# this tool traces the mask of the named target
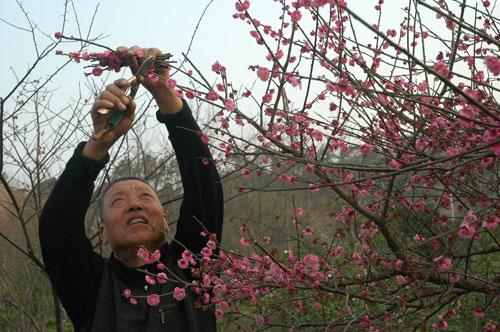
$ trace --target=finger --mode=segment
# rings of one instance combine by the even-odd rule
[[[109,113],[109,111],[114,105],[113,103],[108,100],[104,99],[98,99],[93,105],[92,112],[97,112],[101,114],[105,114]]]
[[[124,90],[117,86],[118,85],[112,84],[114,85],[110,85],[105,89],[110,92],[120,99],[120,100],[124,105],[128,105],[130,101],[126,94],[125,94]],[[128,84],[126,81],[125,79],[125,83]]]
[[[136,103],[132,100],[131,100],[129,105],[128,106],[126,115],[125,113],[126,117],[128,112],[128,114],[135,114],[136,107]]]
[[[147,53],[149,58],[149,56],[151,56],[155,57],[161,54],[162,54],[160,49],[156,48],[150,48],[146,50],[149,52]]]
[[[136,57],[140,59],[144,57],[146,53],[144,51],[144,49],[143,49],[138,46],[133,46],[129,51],[130,54],[131,52],[131,55]]]
[[[135,116],[136,104],[132,101],[126,111],[124,112],[123,117],[118,123],[115,128],[116,130],[125,132],[129,130],[134,120]]]
[[[113,84],[121,89],[123,93],[125,89],[129,87],[130,84],[128,80],[121,78],[122,79],[115,80],[113,83]]]
[[[137,71],[139,67],[139,63],[138,59],[136,55],[136,50],[140,48],[138,46],[134,46],[130,48],[127,53],[127,60],[128,64],[131,69],[131,70],[134,75]]]
[[[114,104],[113,105],[113,106],[118,108],[119,110],[124,111],[126,110],[126,106],[118,95],[116,95],[112,92],[108,90],[106,90],[101,93],[100,98],[101,99],[109,101]]]
[[[116,53],[127,53],[129,49],[128,47],[124,46],[120,46],[116,49]]]

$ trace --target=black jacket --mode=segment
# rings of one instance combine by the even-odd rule
[[[171,304],[170,297],[163,297],[159,307],[152,307],[140,305],[133,306],[121,295],[122,287],[128,287],[134,292],[143,291],[145,295],[153,290],[144,291],[145,279],[144,274],[126,266],[114,257],[104,258],[93,251],[91,243],[85,233],[84,219],[94,190],[94,181],[109,159],[109,155],[98,161],[83,156],[81,152],[85,143],[81,142],[78,146],[55,185],[43,209],[39,223],[39,233],[43,259],[51,282],[72,322],[77,330],[158,330],[156,323],[161,315],[156,311],[164,305],[171,307],[176,316],[186,317],[187,322],[179,322],[180,326],[186,326],[191,330],[215,330],[215,318],[212,310],[205,311],[193,307],[197,296],[189,292],[182,305],[175,308],[175,302]],[[209,232],[216,234],[220,242],[223,219],[223,195],[219,175],[213,163],[203,163],[203,159],[213,160],[208,147],[200,139],[200,130],[187,104],[184,100],[184,108],[174,115],[167,115],[157,112],[157,119],[166,125],[178,162],[183,184],[184,196],[182,201],[175,239],[197,255],[205,245],[208,239],[200,235],[203,229],[199,222],[200,220]],[[176,269],[176,263],[185,249],[175,241],[162,247],[162,259],[171,269]],[[143,266],[152,272],[156,272],[154,266]],[[178,274],[183,274],[183,278],[190,278],[178,269]],[[170,330],[168,321],[165,325],[165,330]],[[173,287],[168,282],[165,287]]]

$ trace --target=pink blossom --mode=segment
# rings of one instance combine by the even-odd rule
[[[366,156],[371,154],[373,152],[373,148],[372,145],[365,143],[360,146],[360,152],[364,155]]]
[[[361,319],[360,321],[360,325],[364,327],[369,327],[371,325],[371,321],[368,315],[364,315]]]
[[[396,169],[400,169],[402,166],[402,164],[396,160],[393,159],[388,163],[391,168]]]
[[[97,77],[101,75],[103,73],[103,69],[99,67],[94,67],[92,70],[92,74]]]
[[[448,78],[450,73],[450,71],[447,65],[443,60],[439,60],[434,66],[434,70],[442,76],[446,78]]]
[[[62,32],[55,32],[54,37],[57,39],[61,39],[63,35]]]
[[[206,94],[205,99],[211,101],[215,101],[219,99],[219,95],[214,91],[210,91],[210,92]]]
[[[186,262],[188,261],[184,259],[180,259],[179,258],[178,263],[179,268],[183,269],[187,269],[189,266],[188,262]]]
[[[270,77],[270,73],[269,69],[265,67],[259,66],[258,70],[257,71],[257,76],[263,81],[267,81]]]
[[[297,85],[300,89],[302,86],[301,82],[296,76],[292,75],[285,75],[284,73],[283,78],[283,79],[287,79],[285,80],[293,86],[293,87],[297,87]]]
[[[464,218],[460,226],[458,233],[459,236],[463,238],[469,239],[473,238],[475,233],[476,233],[476,226],[477,218],[473,211],[471,209]]]
[[[131,296],[131,290],[129,289],[125,289],[123,292],[124,297],[126,298],[130,298]]]
[[[246,0],[241,3],[239,1],[235,3],[235,7],[238,12],[243,12],[249,9],[250,5],[250,2],[247,0]]]
[[[235,110],[235,105],[233,100],[229,99],[225,99],[224,102],[224,107],[225,107],[227,111],[232,112]]]
[[[157,261],[161,258],[161,254],[159,250],[155,250],[151,255],[151,259],[154,261],[152,262]]]
[[[420,82],[417,86],[418,90],[419,91],[424,93],[427,92],[428,88],[428,84],[427,81],[422,81],[424,82]]]
[[[209,136],[205,134],[202,134],[200,137],[200,139],[204,144],[208,144],[209,142]]]
[[[159,81],[159,77],[155,74],[153,73],[149,73],[147,77],[148,77],[148,81],[152,83],[157,83]]]
[[[490,72],[495,76],[496,76],[500,75],[500,57],[494,56],[485,56],[484,58],[484,62]]]
[[[491,231],[491,230],[495,229],[500,222],[500,217],[493,215],[486,217],[483,222],[482,226],[486,228]]]
[[[218,74],[220,74],[224,71],[224,67],[217,61],[211,66],[212,71]]]
[[[157,274],[157,282],[161,284],[163,284],[167,283],[168,279],[167,275],[163,272],[161,272]]]
[[[240,242],[243,246],[248,247],[250,244],[248,240],[246,238],[242,237],[240,238]]]
[[[300,208],[296,208],[294,212],[294,216],[297,217],[298,217],[302,216],[303,212],[303,209],[299,207]]]
[[[383,106],[387,106],[389,103],[389,101],[386,95],[382,94],[379,94],[378,96],[378,100]]]
[[[268,93],[266,94],[262,97],[262,102],[265,103],[270,103],[272,99],[272,94]]]
[[[313,231],[311,227],[307,226],[306,226],[303,231],[302,230],[304,236],[309,237],[313,235]]]
[[[452,262],[450,258],[443,258],[442,256],[438,256],[432,261],[437,265],[437,269],[440,271],[445,271],[450,270],[452,266]]]
[[[157,294],[152,294],[148,296],[147,297],[147,303],[151,306],[157,306],[160,302],[160,296]]]
[[[407,278],[406,277],[401,275],[397,275],[395,278],[397,283],[400,284],[405,284],[407,282]]]
[[[219,318],[223,316],[223,311],[221,309],[217,309],[216,308],[215,313],[216,318]]]
[[[388,31],[386,32],[388,36],[392,37],[396,37],[397,35],[397,31],[394,29],[388,29],[390,30],[386,30]]]
[[[357,252],[356,252],[352,254],[353,262],[358,265],[361,265],[363,262],[363,257],[361,253]]]
[[[182,258],[192,265],[196,265],[196,261],[194,259],[193,255],[190,251],[186,250],[184,250],[182,254],[181,253]],[[216,244],[212,241],[208,241],[207,243],[207,247],[214,249],[216,248]],[[214,243],[213,245],[211,244]]]
[[[447,322],[444,320],[439,321],[441,322],[433,323],[432,326],[434,330],[447,330],[448,326]]]
[[[427,142],[425,140],[421,139],[417,139],[415,142],[415,147],[420,150],[424,150],[427,146]]]
[[[485,317],[485,313],[483,309],[476,309],[474,312],[474,316],[477,318],[483,318]]]
[[[156,284],[156,280],[153,276],[149,275],[146,275],[145,278],[146,282],[151,285],[152,285]]]
[[[419,234],[416,234],[413,236],[413,240],[416,241],[423,241],[426,239],[424,238]]]
[[[460,280],[460,276],[459,274],[455,274],[451,273],[453,274],[449,274],[449,280],[451,283],[455,283],[459,281]]]
[[[265,317],[259,315],[255,318],[257,326],[264,326],[266,324],[266,320]]]
[[[137,303],[138,303],[136,298],[131,297],[129,300],[132,305],[137,305]]]
[[[190,99],[194,99],[195,97],[195,95],[193,91],[189,90],[190,91],[186,91],[185,96],[186,94],[186,98]]]
[[[298,10],[296,10],[290,13],[291,21],[294,22],[298,22],[302,17],[302,15],[300,11]]]
[[[160,258],[161,255],[158,249],[154,254],[153,254],[148,251],[148,250],[141,246],[137,251],[137,256],[141,258],[145,261],[146,264],[150,264],[156,261]]]
[[[186,292],[184,288],[175,287],[173,294],[174,299],[178,300],[176,301],[180,301],[183,300],[186,296]]]
[[[344,251],[343,247],[339,246],[337,247],[336,247],[331,251],[330,256],[333,258],[338,256],[342,254]]]
[[[484,331],[493,332],[497,330],[496,325],[493,323],[489,322],[483,325],[483,327]]]
[[[249,170],[245,168],[243,168],[241,172],[242,172],[242,174],[243,178],[248,179],[251,177],[251,174]]]

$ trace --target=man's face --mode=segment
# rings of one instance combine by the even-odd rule
[[[151,250],[159,248],[165,241],[165,235],[163,232],[167,232],[167,217],[157,196],[153,189],[142,181],[133,180],[125,180],[114,184],[106,193],[104,199],[103,210],[104,224],[102,230],[102,238],[104,242],[108,242],[114,250],[124,248],[135,247],[142,245]]]

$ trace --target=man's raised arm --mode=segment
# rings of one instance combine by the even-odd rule
[[[165,123],[169,132],[169,136],[176,154],[182,180],[184,195],[177,224],[177,229],[170,253],[180,258],[181,253],[186,249],[190,250],[193,254],[199,254],[200,250],[205,246],[208,239],[200,234],[206,229],[210,233],[215,233],[219,242],[221,238],[223,217],[223,196],[220,178],[207,145],[200,138],[200,129],[195,120],[187,103],[183,100],[183,107],[178,113],[172,114],[161,113],[161,109],[157,113],[157,118],[160,122]]]
[[[221,240],[223,216],[223,197],[219,174],[212,160],[212,156],[206,144],[200,140],[201,131],[187,103],[176,96],[174,89],[168,88],[165,82],[169,77],[167,69],[162,74],[163,80],[142,83],[151,93],[155,99],[158,106],[157,119],[166,125],[178,162],[183,185],[184,195],[182,203],[176,232],[170,253],[176,257],[180,258],[182,252],[186,248],[196,255],[206,244],[208,238],[200,235],[203,230],[216,234],[218,240]],[[143,49],[135,47],[128,50],[132,60],[138,57],[133,56],[139,53],[149,56],[158,56],[162,52],[156,48]],[[140,63],[131,63],[131,68],[134,72]]]
[[[127,82],[119,79],[115,84],[109,85],[94,104],[91,112],[95,134],[106,128],[110,114],[102,114],[97,111],[104,109],[116,108],[124,112],[124,117],[113,129],[101,137],[98,141],[91,138],[87,143],[83,142],[79,144],[58,180],[43,208],[39,223],[39,234],[43,260],[51,282],[68,314],[75,326],[83,325],[93,314],[103,268],[103,258],[94,252],[90,242],[85,233],[85,217],[94,189],[94,183],[99,173],[109,159],[107,152],[118,138],[128,131],[133,121],[135,109],[135,104],[124,93],[122,89]]]

